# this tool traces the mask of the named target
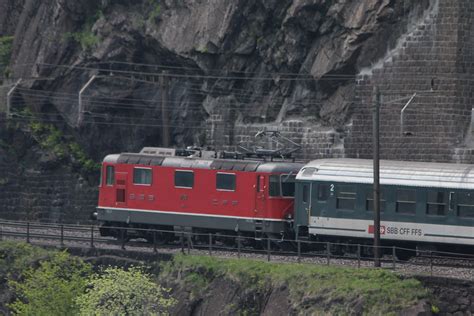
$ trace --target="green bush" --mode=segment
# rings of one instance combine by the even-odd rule
[[[168,314],[168,310],[177,302],[172,298],[168,296],[168,290],[163,288],[152,280],[151,276],[140,269],[136,267],[131,267],[128,271],[118,268],[109,267],[100,274],[93,275],[88,283],[88,288],[85,293],[77,298],[77,303],[80,309],[80,315],[143,315]]]
[[[89,15],[86,20],[80,32],[66,33],[65,35],[66,39],[72,39],[76,41],[76,42],[80,44],[83,50],[89,50],[100,42],[100,37],[96,35],[92,32],[92,29],[97,20],[103,17],[103,13],[100,9],[93,15]]]
[[[14,37],[12,36],[2,36],[4,37],[0,37],[0,69],[3,73],[4,77],[9,77],[9,71],[10,73],[8,66],[10,63],[12,48]]]
[[[92,269],[90,265],[77,258],[72,257],[65,252],[61,252],[54,255],[49,261],[42,261],[37,269],[29,268],[24,271],[23,276],[19,281],[10,280],[9,285],[18,297],[14,302],[8,305],[14,314],[21,315],[46,315],[51,316],[58,315],[73,315],[79,312],[78,307],[75,302],[76,297],[84,292],[87,282],[87,277],[92,273]]]

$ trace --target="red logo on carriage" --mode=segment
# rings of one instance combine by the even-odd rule
[[[368,233],[370,234],[374,234],[374,225],[369,225],[368,229]],[[385,234],[385,226],[382,226],[381,224],[380,229],[380,234],[383,235]]]

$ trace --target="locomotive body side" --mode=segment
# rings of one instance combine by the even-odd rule
[[[105,158],[102,169],[103,175],[100,190],[97,217],[104,226],[120,226],[171,229],[175,227],[217,231],[244,232],[257,232],[279,234],[287,231],[293,217],[293,196],[270,196],[271,177],[280,177],[285,173],[295,176],[301,165],[295,164],[273,163],[273,165],[263,163],[232,161],[221,162],[217,160],[174,157],[157,159],[143,155],[125,161],[121,155],[112,155]]]

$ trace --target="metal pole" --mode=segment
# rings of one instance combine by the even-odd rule
[[[91,226],[91,236],[90,247],[93,248],[94,248],[94,226]]]
[[[11,98],[15,90],[20,83],[21,83],[22,79],[19,79],[9,91],[7,94],[6,114],[6,118],[9,119],[11,116]]]
[[[267,235],[267,261],[270,261],[270,254],[271,256],[270,249],[271,245],[270,243],[270,239]]]
[[[191,236],[189,232],[187,235],[187,253],[190,254],[191,240]]]
[[[162,146],[165,147],[169,147],[170,141],[170,135],[168,117],[168,113],[167,109],[168,103],[168,78],[165,72],[165,74],[160,76],[159,78],[161,98],[161,104],[162,126]]]
[[[432,251],[430,251],[430,275],[433,276],[433,264]]]
[[[84,106],[82,98],[82,94],[96,78],[98,76],[94,75],[89,79],[89,80],[82,88],[79,93],[78,98],[78,113],[77,126],[79,126],[82,124],[84,111]]]
[[[297,262],[300,263],[301,261],[301,245],[300,240],[297,240]]]
[[[63,248],[64,246],[64,226],[62,225],[59,227],[61,228],[60,232],[61,236],[60,243],[60,247]]]
[[[181,247],[181,251],[184,255],[184,232],[182,229],[180,239]]]
[[[392,267],[395,271],[396,267],[396,250],[395,246],[392,246]]]
[[[379,135],[380,131],[379,122],[380,100],[380,93],[376,85],[373,92],[373,107],[374,105],[373,114],[373,182],[373,191],[374,217],[374,267],[380,267],[380,195],[380,183],[379,176],[380,172],[379,143]]]
[[[209,233],[209,255],[212,256],[212,235],[213,234]]]
[[[331,264],[330,263],[330,243],[328,242],[326,243],[327,255],[327,265]]]
[[[27,238],[26,242],[29,243],[30,243],[30,224],[31,223],[27,222]]]
[[[357,254],[358,264],[358,268],[360,268],[361,254],[361,246],[359,243],[357,246]]]
[[[241,246],[240,233],[237,237],[238,249],[238,257],[240,260],[241,254]]]
[[[156,231],[153,231],[153,249],[154,253],[157,253],[156,236]]]
[[[126,232],[125,228],[120,228],[121,239],[122,241],[121,249],[124,250],[125,250],[125,242],[126,244],[125,238]]]

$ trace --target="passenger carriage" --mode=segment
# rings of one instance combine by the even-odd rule
[[[391,161],[380,161],[380,181],[381,187],[380,198],[381,220],[380,234],[383,243],[395,244],[404,243],[417,246],[430,245],[456,245],[461,246],[474,245],[474,165],[438,163]],[[374,229],[373,194],[373,160],[351,159],[323,159],[313,161],[304,166],[297,175],[295,214],[295,225],[300,236],[307,234],[313,238],[324,240],[363,242],[373,238]]]

